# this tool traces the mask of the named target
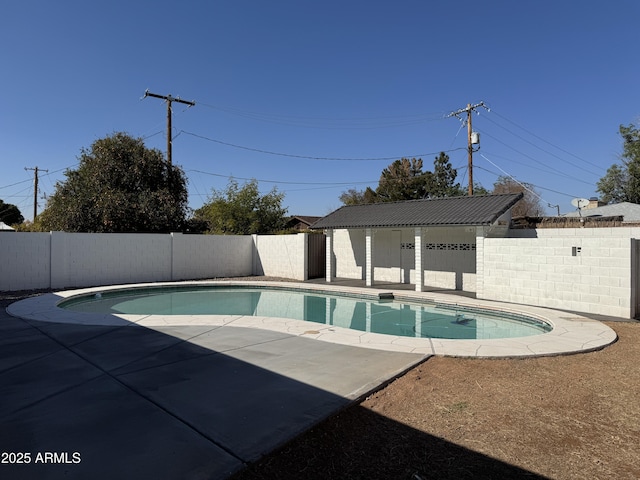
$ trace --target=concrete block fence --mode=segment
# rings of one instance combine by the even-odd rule
[[[58,289],[99,285],[196,279],[258,275],[280,276],[297,280],[306,280],[306,234],[274,236],[235,236],[164,234],[99,234],[54,232],[48,233],[14,232],[0,234],[0,291],[40,289]]]
[[[501,301],[633,319],[638,313],[638,277],[637,246],[640,228],[615,228],[537,229],[533,237],[530,230],[522,232],[523,238],[477,238],[477,273],[476,294],[478,298]]]
[[[434,229],[426,233],[421,240],[420,252],[428,257],[422,277],[425,285],[475,292],[477,298],[634,319],[640,312],[640,235],[640,228],[614,228],[571,228],[510,231],[508,238],[487,238],[464,231],[457,238]],[[282,277],[302,281],[308,279],[308,234],[273,236],[230,236],[167,234],[93,234],[57,232],[45,233],[0,233],[0,291],[39,289],[59,289],[99,285],[259,275]],[[378,233],[375,238],[376,280],[408,283],[415,282],[416,276],[413,270],[416,238],[403,230]],[[365,279],[364,232],[336,230],[331,238],[337,277]]]

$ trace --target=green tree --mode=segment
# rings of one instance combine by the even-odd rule
[[[481,184],[477,182],[473,182],[473,192],[474,196],[487,195],[492,193],[488,190]],[[463,188],[460,195],[465,195],[464,189]]]
[[[422,159],[411,159],[403,158],[395,161],[383,170],[380,177],[378,186],[375,191],[378,201],[399,201],[424,198],[428,195],[428,186],[432,181],[432,172],[423,172],[423,163]]]
[[[494,194],[523,193],[523,198],[515,204],[511,211],[513,217],[534,216],[541,216],[546,214],[540,198],[532,184],[524,183],[520,183],[510,177],[500,176],[494,184],[493,193]]]
[[[14,226],[15,230],[19,232],[45,232],[47,231],[42,225],[40,221],[40,214],[37,219],[34,223],[28,220]]]
[[[342,193],[339,198],[341,202],[345,205],[356,205],[361,204],[376,203],[376,195],[375,191],[368,187],[364,190],[350,189],[347,191]]]
[[[614,203],[625,202],[640,203],[640,130],[636,127],[632,125],[625,126],[620,125],[620,134],[623,140],[623,152],[621,156],[622,165],[616,164],[612,165],[607,171],[605,175],[597,183],[597,190],[602,196],[602,200],[607,203]]]
[[[395,161],[382,171],[378,185],[375,191],[368,187],[363,191],[351,189],[341,194],[340,200],[346,205],[392,201],[400,201],[418,199],[457,196],[464,193],[459,183],[455,183],[457,172],[451,165],[448,155],[442,152],[434,159],[434,171],[423,171],[423,159],[410,159],[404,158]]]
[[[261,196],[258,187],[258,183],[255,179],[245,183],[241,188],[236,180],[231,179],[225,190],[213,190],[211,198],[208,202],[195,212],[195,219],[206,222],[209,233],[220,234],[265,234],[277,232],[285,228],[287,217],[287,209],[282,207],[284,193],[278,193],[276,186],[268,193]]]
[[[618,203],[627,201],[628,170],[617,164],[614,164],[608,168],[606,174],[597,183],[597,191],[602,194],[601,200],[606,203]]]
[[[434,161],[434,171],[432,175],[429,195],[436,198],[443,197],[450,197],[463,195],[464,193],[459,183],[454,183],[458,173],[451,165],[449,157],[442,151]]]
[[[116,133],[91,144],[91,149],[82,149],[78,169],[65,171],[66,181],[56,183],[55,192],[49,197],[46,208],[39,217],[43,227],[49,230],[62,230],[72,232],[145,232],[156,233],[182,230],[187,209],[187,198],[186,179],[180,167],[173,166],[169,169],[162,153],[156,149],[147,149],[140,138],[134,138],[124,133]]]
[[[21,213],[17,206],[13,205],[14,204],[4,203],[0,198],[0,221],[8,225],[14,225],[22,223],[25,220]]]

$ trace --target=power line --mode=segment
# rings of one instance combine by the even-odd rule
[[[586,169],[582,166],[569,161],[549,151],[542,148],[534,143],[511,131],[500,125],[493,120],[489,117],[486,119],[495,125],[503,129],[514,136],[545,153],[551,156],[567,163],[572,166],[597,176],[601,174],[590,171]]]
[[[520,181],[497,165],[482,154],[480,154],[483,158],[510,178],[512,179],[525,188],[527,188]],[[572,195],[554,190],[534,184],[527,182],[527,185],[547,191],[562,195],[573,198],[577,195]],[[530,192],[532,193],[549,205],[550,203],[541,198],[539,195],[535,194],[535,192]],[[482,169],[499,177],[502,175],[498,175],[485,169]]]
[[[495,158],[500,158],[514,164],[521,165],[525,167],[534,169],[538,172],[542,172],[567,178],[577,182],[592,186],[593,186],[593,182],[586,181],[579,178],[574,175],[567,174],[544,164],[540,163],[541,167],[533,166],[527,163],[518,161],[512,157],[508,157],[498,154],[492,152],[488,152]],[[535,159],[505,144],[504,145],[512,149],[519,154],[536,161]],[[490,135],[486,134],[489,138],[495,138]]]
[[[566,154],[571,156],[598,169],[602,169],[602,167],[598,165],[588,161],[548,141],[519,125],[507,118],[497,112],[493,111],[493,113],[508,122],[524,131],[543,142],[561,151]]]
[[[569,198],[575,198],[580,196],[578,195],[573,195],[569,194],[545,187],[532,183],[528,182],[526,183],[538,189],[547,191],[553,193],[568,197]],[[499,178],[502,175],[480,166],[475,167],[482,170],[483,170]]]
[[[557,174],[571,178],[580,181],[574,176],[569,175],[533,157],[518,150],[510,145],[483,131],[479,130],[483,135],[485,135],[508,148],[512,150],[520,155],[529,159],[551,170]],[[583,181],[583,183],[587,183],[591,185],[590,182]]]
[[[366,117],[336,118],[325,118],[276,114],[242,110],[230,107],[223,107],[199,102],[199,105],[215,110],[224,112],[229,114],[262,122],[285,125],[308,128],[331,129],[370,129],[409,126],[442,120],[442,113],[432,113],[405,115]]]
[[[513,176],[494,163],[490,160],[483,154],[481,152],[480,156],[497,168],[506,175],[530,193],[546,203],[550,203],[548,202],[547,202],[535,192],[529,188],[528,188],[526,184],[523,183],[518,180]]]
[[[191,169],[186,172],[194,172],[206,175],[218,177],[223,178],[231,178],[240,180],[249,181],[255,180],[259,182],[267,183],[280,184],[303,185],[323,185],[340,186],[362,184],[369,184],[377,181],[344,182],[302,182],[282,181],[259,179],[251,178],[239,177],[232,175],[226,175],[202,171],[200,170]]]
[[[226,142],[183,130],[179,132],[208,141],[231,147],[259,153],[294,158],[330,161],[383,161],[396,160],[400,158],[418,158],[433,155],[437,155],[442,151],[409,155],[405,155],[388,157],[366,158],[351,158],[329,157],[311,156],[278,152],[243,146]],[[464,150],[462,147],[445,151],[447,153],[459,150]]]
[[[0,190],[1,189],[7,188],[33,181],[30,179],[26,179],[28,180],[23,180],[15,183],[3,186],[0,186]]]

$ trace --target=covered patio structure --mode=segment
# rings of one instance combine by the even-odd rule
[[[506,236],[509,228],[511,207],[523,197],[522,193],[511,194],[457,197],[344,206],[324,217],[312,225],[312,229],[323,229],[326,236],[326,282],[334,282],[338,277],[364,280],[366,286],[371,287],[378,281],[391,283],[414,284],[416,291],[421,292],[426,285],[456,290],[475,291],[476,259],[476,237]]]

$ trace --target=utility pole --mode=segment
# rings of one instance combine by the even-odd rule
[[[171,95],[160,95],[152,93],[147,89],[143,98],[150,97],[158,98],[166,101],[167,105],[167,160],[169,171],[169,175],[171,174],[172,162],[172,112],[171,108],[172,102],[176,102],[188,105],[190,107],[195,105],[195,101],[189,101],[183,100],[179,97],[174,97]]]
[[[38,202],[37,198],[38,190],[38,173],[39,171],[43,171],[48,173],[48,170],[42,170],[37,166],[33,168],[29,168],[25,167],[26,171],[30,170],[34,171],[34,200],[33,221],[35,222],[37,215]]]
[[[479,143],[478,137],[474,137],[472,128],[471,113],[481,107],[485,108],[489,112],[489,108],[482,102],[473,105],[468,103],[467,107],[450,113],[447,118],[454,116],[462,121],[467,123],[468,137],[468,172],[469,178],[468,193],[469,197],[473,195],[473,145]],[[464,113],[468,114],[465,120],[459,116]]]

